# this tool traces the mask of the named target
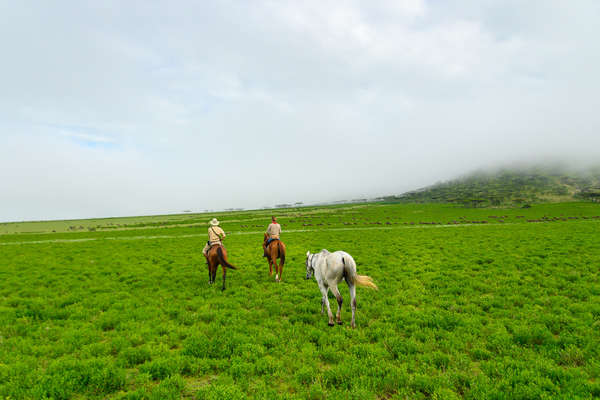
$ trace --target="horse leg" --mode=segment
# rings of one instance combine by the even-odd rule
[[[351,300],[352,317],[351,322],[351,326],[354,330],[355,326],[355,321],[356,301],[356,286],[353,284],[349,284],[349,289]]]
[[[274,262],[274,263],[276,275],[276,280],[277,282],[281,282],[281,269],[279,264],[276,259]]]
[[[331,311],[329,302],[327,294],[329,289],[324,286],[320,285],[319,284],[321,292],[323,296],[323,300],[327,308],[328,318],[328,325],[330,326],[334,326],[335,324],[334,325],[333,315]]]
[[[207,255],[207,263],[209,279],[209,284],[212,284],[214,279],[213,276],[213,266],[211,262],[210,261],[209,257]]]
[[[324,314],[324,312],[325,298],[326,297],[322,296],[321,301],[322,308],[321,310],[321,314]]]
[[[267,255],[266,256],[269,264],[269,276],[272,276],[273,268],[273,263],[272,258],[270,252],[265,254]],[[266,247],[264,248],[266,249]],[[266,250],[264,251],[266,252]]]
[[[226,267],[224,266],[222,266],[223,272],[223,283],[222,290],[223,292],[226,288]]]
[[[335,295],[338,305],[338,307],[336,315],[336,320],[337,324],[341,325],[342,324],[341,317],[341,311],[343,300],[341,295],[337,287],[337,285],[331,287],[331,292]]]
[[[282,278],[283,264],[281,260],[281,259],[280,257],[278,269],[279,269],[279,280],[281,283]]]
[[[278,268],[277,258],[277,254],[276,254],[274,249],[272,247],[271,249],[271,264],[274,265],[276,274],[275,281],[278,282],[280,281],[279,266]]]
[[[216,278],[216,273],[218,266],[218,264],[211,267],[211,280],[214,285]]]

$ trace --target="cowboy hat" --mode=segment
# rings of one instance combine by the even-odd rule
[[[215,218],[214,218],[208,223],[213,226],[217,226],[219,225],[219,221]]]

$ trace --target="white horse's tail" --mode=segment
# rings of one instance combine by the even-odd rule
[[[378,290],[377,285],[373,282],[372,278],[366,275],[358,275],[356,271],[356,264],[353,258],[348,254],[344,254],[342,257],[342,262],[344,266],[344,272],[347,278],[348,282],[356,285],[357,286],[368,287],[373,289]]]
[[[373,281],[371,277],[364,275],[356,275],[354,283],[358,286],[368,287],[377,290],[379,289]]]

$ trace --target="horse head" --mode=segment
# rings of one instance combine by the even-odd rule
[[[306,280],[307,280],[311,278],[313,273],[314,273],[314,267],[312,264],[312,260],[314,256],[308,250],[306,256],[307,257],[305,262],[306,266]]]

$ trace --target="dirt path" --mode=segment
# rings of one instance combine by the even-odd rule
[[[312,229],[292,229],[284,231],[284,235],[296,233],[315,232],[355,231],[386,230],[426,229],[455,228],[477,226],[499,226],[518,225],[524,223],[504,223],[502,224],[462,224],[440,225],[388,226],[366,227],[346,227],[334,228]],[[136,240],[159,239],[171,239],[201,237],[207,237],[206,233],[196,234],[172,235],[143,235],[116,237],[82,238],[76,239],[58,239],[19,241],[0,243],[0,246],[33,244],[58,243],[75,243],[93,241],[113,240],[120,241]],[[262,235],[265,231],[240,231],[227,233],[233,236],[240,235]]]

